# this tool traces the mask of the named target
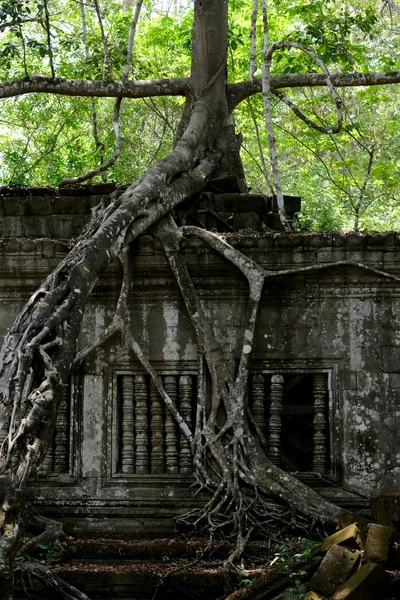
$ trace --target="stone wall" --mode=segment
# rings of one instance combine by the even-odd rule
[[[335,233],[257,234],[250,232],[245,235],[230,234],[226,240],[270,271],[307,269],[267,280],[260,310],[252,368],[251,392],[256,399],[258,385],[264,385],[267,397],[272,375],[282,375],[288,387],[292,386],[290,405],[297,409],[285,420],[291,443],[296,444],[295,412],[299,413],[298,430],[312,426],[313,408],[300,398],[312,394],[313,381],[325,381],[328,425],[323,442],[331,478],[365,496],[398,489],[400,478],[400,450],[398,440],[400,422],[400,238],[393,232],[365,236]],[[159,531],[161,522],[194,504],[191,474],[179,468],[179,456],[161,459],[178,461],[178,472],[168,472],[166,461],[162,472],[141,472],[129,472],[129,437],[124,438],[129,410],[124,408],[123,376],[130,385],[139,385],[145,375],[132,353],[117,337],[88,358],[80,369],[71,374],[70,388],[60,423],[53,456],[47,459],[48,474],[31,483],[36,500],[51,512],[67,517],[71,532],[85,521],[87,527],[110,533],[105,516],[118,516],[119,530],[140,530],[145,519],[147,531]],[[0,194],[3,230],[0,258],[0,335],[4,334],[24,302],[69,249],[89,218],[91,209],[102,199],[107,202],[111,187],[91,186],[60,196],[53,190],[4,191]],[[146,234],[134,243],[134,282],[131,300],[133,332],[149,355],[151,362],[179,394],[182,381],[192,381],[194,401],[198,358],[195,337],[180,294],[158,242]],[[209,318],[216,324],[218,338],[232,360],[237,360],[247,317],[247,284],[236,270],[197,239],[182,242],[184,255]],[[80,345],[94,339],[112,318],[121,281],[120,265],[114,264],[107,269],[94,290],[85,315]],[[365,505],[365,499],[331,487],[323,492],[347,505]],[[148,452],[154,423],[147,421],[149,443],[143,437],[138,452]],[[175,443],[165,421],[164,452]],[[330,266],[342,260],[368,266],[342,265]],[[147,405],[154,401],[147,386]],[[176,440],[176,451],[182,453],[182,443]],[[142,411],[138,420],[147,418]],[[384,272],[399,278],[385,277]]]

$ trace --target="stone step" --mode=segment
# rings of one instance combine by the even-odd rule
[[[234,544],[216,541],[208,548],[209,540],[204,538],[176,539],[172,538],[143,540],[118,540],[102,538],[94,539],[82,539],[68,538],[68,550],[70,559],[84,559],[153,560],[168,561],[172,559],[192,559],[197,558],[225,560],[234,549]],[[254,559],[263,559],[268,553],[268,545],[262,540],[249,543],[246,550],[246,556],[249,560]]]
[[[226,594],[219,561],[214,564],[189,559],[156,561],[152,560],[141,561],[137,560],[95,560],[70,560],[54,567],[54,571],[64,580],[87,594],[91,600],[113,599],[118,600],[171,600],[207,599],[224,598]],[[35,593],[38,598],[45,600],[54,597],[54,593],[38,584]],[[251,579],[259,573],[260,567],[250,570],[245,574],[246,578]],[[18,600],[23,600],[24,596],[20,596]]]

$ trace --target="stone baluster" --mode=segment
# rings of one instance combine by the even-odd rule
[[[255,422],[259,428],[262,433],[265,434],[265,409],[264,405],[265,399],[265,385],[264,376],[261,374],[257,374],[252,376],[252,381],[251,394],[252,398],[251,411]]]
[[[135,398],[136,402],[135,425],[136,453],[136,468],[135,472],[139,474],[147,474],[149,470],[148,431],[148,414],[147,401],[148,397],[147,382],[145,376],[141,375],[137,375],[135,378]]]
[[[179,456],[177,444],[177,431],[175,419],[168,409],[166,406],[165,428],[166,440],[166,473],[173,474],[179,473]],[[166,392],[175,403],[177,402],[177,380],[176,376],[164,376],[164,387]]]
[[[134,377],[130,375],[122,375],[122,420],[121,424],[122,436],[121,467],[122,473],[134,473],[135,467],[134,436]]]
[[[314,431],[313,462],[313,471],[323,474],[326,473],[327,467],[327,441],[326,396],[327,389],[326,384],[326,376],[322,373],[318,373],[313,375],[314,416],[313,424],[314,426]]]
[[[280,447],[282,423],[281,418],[283,394],[284,377],[278,374],[271,377],[271,401],[269,427],[269,448],[268,455],[270,459],[275,465],[279,466],[280,464],[281,447]]]
[[[160,474],[165,472],[163,443],[164,431],[163,408],[163,401],[157,389],[151,380],[150,387],[151,411],[151,473],[156,474]]]
[[[64,389],[57,416],[56,424],[55,439],[54,464],[54,472],[59,473],[64,473],[68,471],[68,445],[69,423],[69,400],[70,390],[68,385]],[[50,455],[50,448],[46,457]]]
[[[9,428],[9,422],[8,418],[6,422],[5,422],[0,430],[0,447],[8,436]]]
[[[192,376],[179,376],[180,413],[190,430],[192,426]],[[192,473],[192,455],[189,441],[185,437],[181,431],[180,433],[180,473],[187,474]]]
[[[52,472],[53,470],[53,458],[54,458],[52,445],[50,445],[48,449],[45,457],[40,467],[40,471],[44,473]]]

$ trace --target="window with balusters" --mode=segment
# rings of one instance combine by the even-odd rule
[[[249,384],[250,406],[254,422],[267,441],[269,457],[273,463],[288,471],[312,471],[322,474],[327,473],[330,467],[330,438],[328,416],[328,373],[266,374],[262,373],[252,373]]]
[[[135,474],[166,474],[175,475],[192,473],[191,451],[189,443],[179,429],[173,416],[166,407],[155,386],[147,374],[118,374],[117,383],[118,411],[117,415],[118,431],[118,472],[126,475]],[[176,404],[187,425],[191,428],[194,420],[197,379],[194,374],[167,374],[162,376],[165,391]]]
[[[40,475],[45,475],[56,481],[57,476],[76,476],[78,472],[79,457],[78,448],[78,439],[80,435],[81,427],[80,415],[81,399],[81,391],[79,374],[75,372],[70,375],[68,382],[64,389],[60,405],[58,411],[52,445],[49,448],[40,469]],[[75,427],[71,426],[75,423]]]
[[[269,458],[276,464],[288,471],[328,473],[330,466],[330,441],[328,417],[328,373],[264,373],[260,371],[251,373],[249,380],[249,399],[254,425],[263,435],[267,444]],[[127,372],[116,375],[116,424],[114,428],[117,439],[114,473],[121,476],[144,475],[190,475],[192,471],[190,446],[178,427],[149,376],[143,373]],[[165,390],[174,401],[189,427],[193,429],[196,409],[197,378],[195,374],[161,374]]]

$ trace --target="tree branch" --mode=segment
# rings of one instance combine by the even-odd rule
[[[396,84],[400,83],[400,71],[393,71],[391,72],[378,72],[362,73],[358,72],[330,74],[330,78],[334,87],[355,87]],[[271,87],[275,89],[307,87],[326,87],[326,76],[322,73],[289,73],[287,74],[271,75],[270,81]],[[228,97],[230,110],[232,110],[246,98],[262,91],[262,79],[254,79],[252,83],[248,80],[228,85],[227,95]]]
[[[164,79],[115,81],[86,80],[55,78],[38,74],[21,79],[0,83],[0,99],[38,92],[68,96],[95,97],[111,97],[140,98],[164,96],[185,96],[190,78],[168,78]],[[332,84],[336,87],[355,87],[396,84],[400,83],[400,70],[391,72],[349,73],[331,74]],[[326,87],[326,79],[323,73],[291,73],[271,76],[271,87],[275,89],[307,87]],[[244,81],[227,85],[227,93],[231,111],[241,102],[247,98],[262,91],[262,83],[260,78],[253,81]]]
[[[0,98],[14,97],[25,94],[38,92],[69,96],[95,97],[136,98],[163,96],[184,96],[186,87],[189,82],[189,78],[144,80],[126,81],[79,80],[59,78],[54,79],[48,76],[40,75],[33,75],[26,78],[0,84]]]
[[[396,13],[400,15],[400,7],[392,0],[384,0],[384,5],[388,6],[390,10],[391,9],[394,10]]]

